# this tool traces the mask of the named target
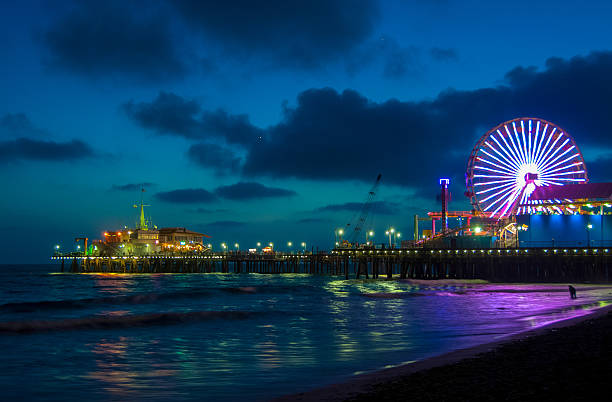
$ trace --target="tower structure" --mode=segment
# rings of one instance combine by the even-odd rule
[[[141,190],[141,196],[140,205],[133,204],[133,208],[140,208],[140,217],[138,225],[138,229],[144,230],[148,230],[147,222],[146,221],[144,211],[144,207],[147,207],[151,205],[145,204],[143,202],[143,197],[145,190],[143,187]]]
[[[441,187],[441,205],[442,219],[441,217],[443,227],[441,231],[446,232],[448,228],[448,212],[447,214],[448,208],[448,187],[451,179],[446,178],[442,178],[438,181]]]

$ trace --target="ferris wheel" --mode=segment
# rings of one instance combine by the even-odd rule
[[[536,212],[544,201],[529,199],[535,188],[542,186],[557,186],[588,181],[587,172],[583,157],[573,138],[566,132],[554,124],[539,118],[518,118],[503,123],[492,129],[482,136],[472,151],[468,163],[466,175],[467,194],[470,198],[474,209],[490,217],[503,218],[512,215]]]

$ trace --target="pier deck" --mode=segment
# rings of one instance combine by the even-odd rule
[[[219,254],[188,256],[166,256],[158,255],[131,257],[53,256],[52,260],[61,261],[62,272],[85,273],[124,273],[131,274],[154,273],[240,273],[283,274],[292,273],[333,275],[348,278],[389,278],[398,277],[402,279],[481,279],[498,282],[609,282],[610,248],[519,248],[515,249],[463,249],[459,250],[439,249],[336,250],[331,253],[262,255],[258,254]]]

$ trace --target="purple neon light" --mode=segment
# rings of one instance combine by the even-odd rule
[[[561,185],[586,181],[586,173],[580,152],[569,135],[548,122],[537,119],[518,119],[503,124],[486,136],[481,142],[482,146],[476,150],[474,159],[477,163],[470,168],[469,176],[471,186],[478,191],[472,191],[479,208],[493,217],[502,217],[512,214],[540,210],[555,211],[551,208],[541,207],[547,203],[529,200],[530,195],[537,186]]]

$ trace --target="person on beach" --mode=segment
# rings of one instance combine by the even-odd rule
[[[575,299],[577,298],[576,294],[576,290],[572,285],[568,285],[570,296],[571,299]]]

